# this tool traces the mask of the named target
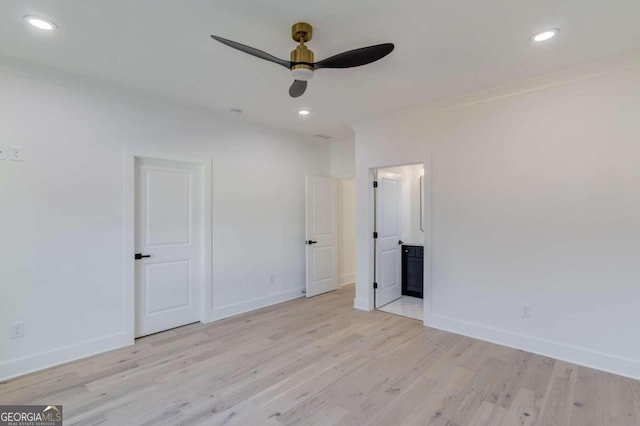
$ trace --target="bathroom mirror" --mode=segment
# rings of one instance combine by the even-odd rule
[[[423,233],[424,232],[423,213],[424,208],[424,204],[423,193],[424,193],[423,186],[423,176],[419,176],[419,182],[420,202],[420,214],[419,212],[420,220],[420,229]]]

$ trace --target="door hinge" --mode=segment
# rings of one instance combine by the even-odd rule
[[[378,238],[378,234],[377,232],[373,232],[373,238],[376,239]]]
[[[378,283],[376,282],[373,283],[373,288],[376,289],[378,288]]]
[[[378,187],[378,183],[377,181],[373,181],[373,188],[377,188]]]

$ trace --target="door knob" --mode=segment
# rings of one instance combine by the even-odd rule
[[[318,243],[316,242],[318,241],[309,240],[305,242],[307,243],[305,244],[310,245]]]
[[[138,260],[142,259],[143,258],[149,258],[152,256],[150,255],[143,255],[140,253],[136,253],[135,255],[135,259]]]

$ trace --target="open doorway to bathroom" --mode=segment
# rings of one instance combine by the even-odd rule
[[[423,190],[424,168],[422,163],[402,166],[379,168],[374,171],[374,224],[374,297],[375,309],[423,321],[424,273],[424,209]]]

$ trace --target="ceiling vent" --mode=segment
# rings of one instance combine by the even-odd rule
[[[332,137],[324,134],[320,134],[319,132],[319,134],[315,134],[314,137],[326,140],[332,139]]]

